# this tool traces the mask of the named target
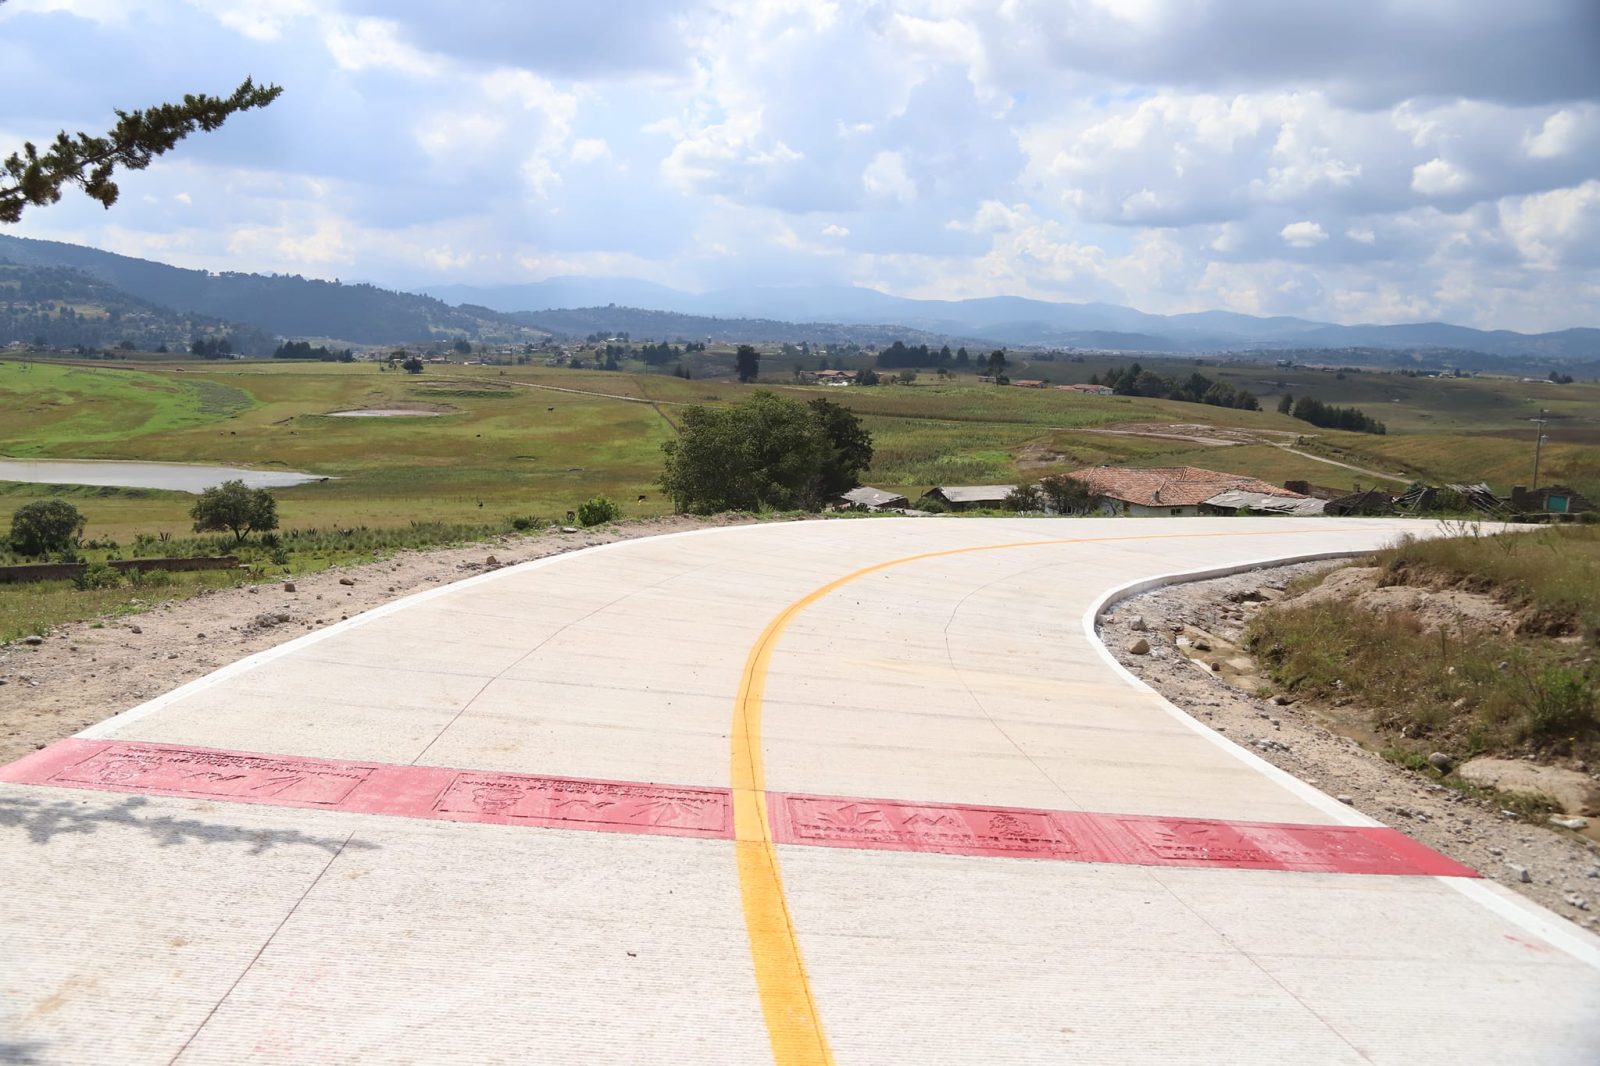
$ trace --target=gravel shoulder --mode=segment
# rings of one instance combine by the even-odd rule
[[[1351,719],[1331,715],[1328,709],[1279,704],[1256,696],[1253,664],[1233,649],[1251,613],[1297,578],[1336,565],[1324,562],[1268,568],[1228,577],[1170,586],[1120,602],[1101,621],[1100,636],[1123,665],[1177,706],[1267,760],[1376,819],[1473,868],[1584,927],[1600,930],[1600,846],[1574,832],[1534,825],[1503,814],[1499,808],[1390,763],[1362,743],[1377,744],[1377,738],[1362,735]],[[1134,653],[1142,639],[1149,650]]]

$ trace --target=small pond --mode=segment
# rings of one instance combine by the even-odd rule
[[[436,417],[446,412],[435,410],[400,409],[356,409],[329,413],[328,417],[355,418],[392,418],[415,417]]]
[[[67,460],[29,460],[0,458],[0,481],[158,489],[197,493],[228,480],[242,480],[249,488],[284,488],[328,479],[318,475],[286,470],[259,470],[203,465],[133,461]]]

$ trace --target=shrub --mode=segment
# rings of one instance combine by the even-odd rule
[[[122,576],[119,571],[105,563],[96,563],[88,566],[74,580],[75,586],[81,590],[101,589],[118,587],[122,581]]]
[[[593,526],[621,519],[621,510],[617,503],[604,495],[598,495],[578,506],[577,515],[580,524],[584,526]]]
[[[76,544],[84,529],[86,518],[71,504],[61,499],[46,499],[25,504],[13,513],[10,535],[11,548],[22,555],[37,556],[68,550]]]
[[[507,520],[511,529],[518,532],[527,532],[539,528],[539,521],[535,516],[527,515],[520,516],[510,516]]]
[[[171,572],[163,570],[151,570],[147,571],[135,568],[129,570],[125,576],[132,587],[141,589],[150,588],[163,588],[174,584],[174,578]]]

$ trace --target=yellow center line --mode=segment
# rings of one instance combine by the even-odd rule
[[[808,979],[784,891],[778,853],[768,813],[761,732],[764,689],[771,660],[784,631],[801,612],[838,589],[867,575],[916,562],[971,553],[1105,542],[1256,536],[1288,536],[1329,530],[1296,530],[1261,532],[1222,532],[1048,539],[948,549],[906,556],[863,567],[823,585],[785,607],[765,628],[747,656],[735,702],[731,734],[731,782],[735,833],[735,850],[742,904],[760,999],[776,1066],[832,1066],[834,1060]]]

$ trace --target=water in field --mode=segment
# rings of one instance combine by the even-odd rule
[[[286,470],[256,470],[218,466],[133,461],[29,460],[0,458],[0,481],[159,489],[197,493],[228,480],[242,480],[249,488],[283,488],[327,479],[318,475]]]
[[[329,413],[329,417],[359,418],[366,417],[378,418],[383,417],[437,417],[445,412],[430,410],[402,409],[356,409]]]

